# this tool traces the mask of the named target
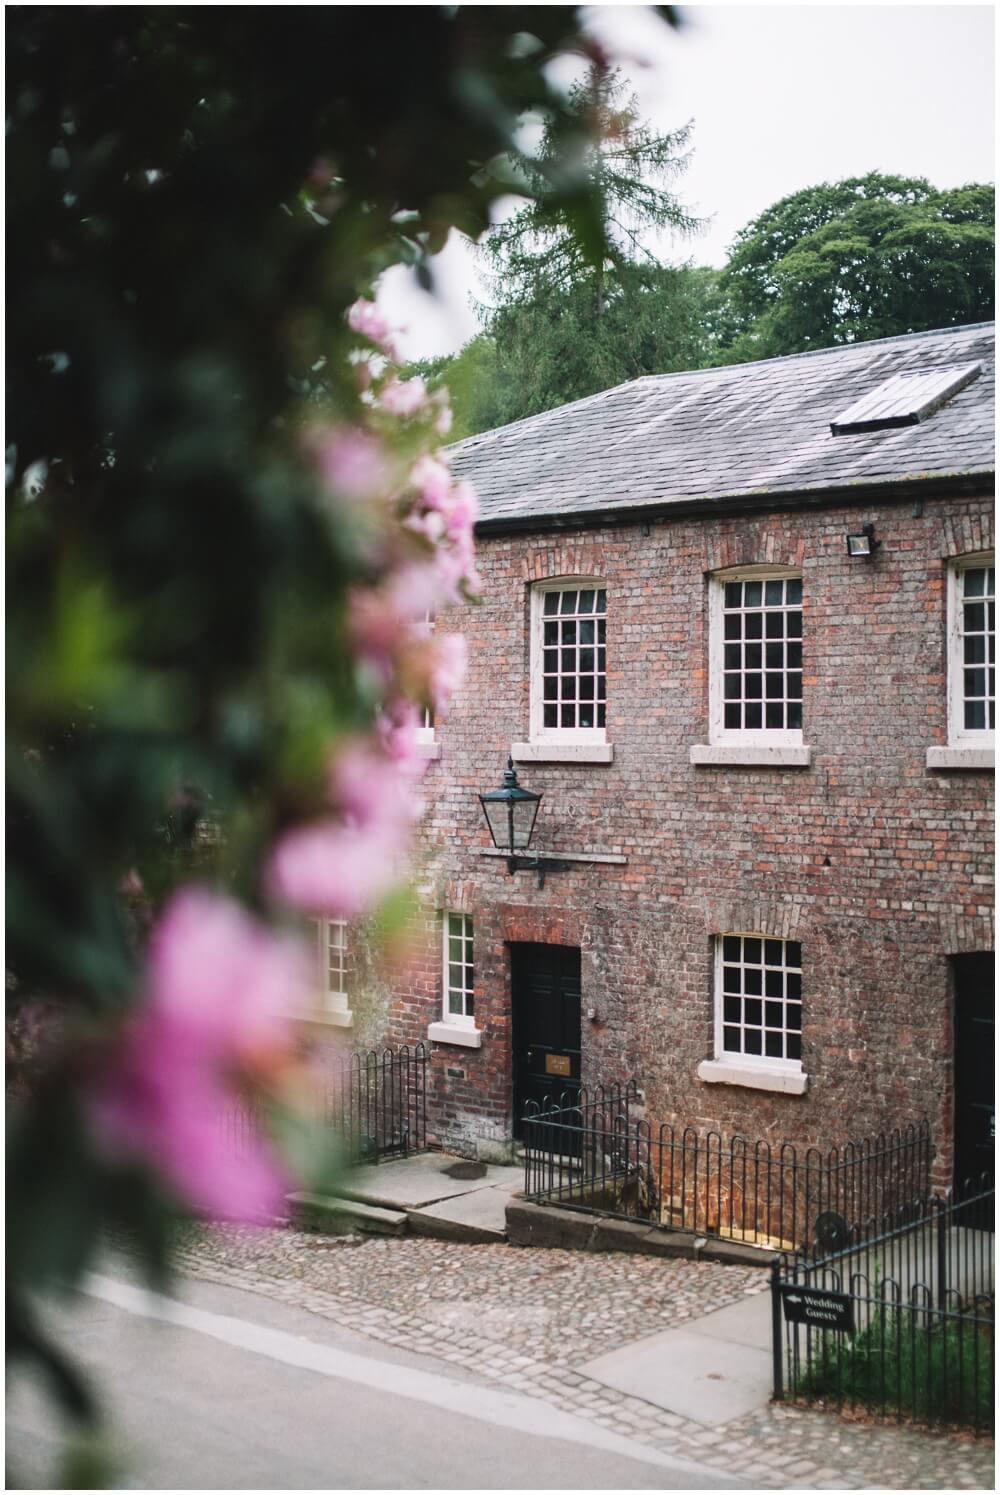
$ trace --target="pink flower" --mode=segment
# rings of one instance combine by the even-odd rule
[[[432,662],[430,676],[430,691],[436,715],[443,717],[453,695],[463,682],[467,667],[467,643],[465,637],[459,634],[442,634],[435,637],[432,644]]]
[[[360,297],[348,310],[347,318],[348,326],[354,331],[380,347],[384,347],[390,340],[390,328],[374,303]]]
[[[436,545],[445,533],[445,521],[441,514],[434,510],[429,510],[420,515],[412,514],[403,521],[404,527],[421,536],[427,540],[429,544]]]
[[[299,947],[276,937],[228,898],[191,888],[176,894],[156,925],[149,947],[145,996],[105,1065],[97,1072],[87,1109],[99,1144],[114,1159],[142,1161],[156,1170],[181,1200],[201,1214],[229,1218],[259,1218],[279,1209],[289,1181],[263,1138],[237,1158],[225,1137],[225,1118],[234,1098],[234,1081],[263,1073],[291,1051],[285,1013],[308,1002],[310,974]]]
[[[446,465],[437,457],[425,453],[414,463],[410,476],[412,484],[420,491],[421,500],[428,509],[444,510],[449,506],[451,490],[451,475]]]
[[[453,489],[446,516],[447,532],[453,539],[471,542],[475,523],[479,515],[478,497],[471,485],[465,481],[459,481]]]
[[[432,403],[438,407],[438,413],[433,423],[434,432],[441,436],[446,436],[451,431],[453,423],[453,414],[449,402],[448,390],[440,387],[431,397]]]
[[[329,433],[316,443],[316,451],[322,473],[328,485],[335,494],[351,502],[364,502],[386,492],[390,482],[390,471],[384,447],[377,438],[360,429],[346,428]]]
[[[407,417],[421,410],[427,403],[427,391],[422,378],[417,377],[403,381],[393,378],[386,382],[379,395],[379,404],[390,414],[401,417]]]
[[[290,831],[281,838],[271,858],[266,880],[270,894],[280,901],[313,914],[350,919],[371,908],[398,880],[397,858],[405,848],[405,835],[388,836],[383,827],[362,829],[330,819]]]

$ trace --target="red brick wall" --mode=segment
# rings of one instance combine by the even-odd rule
[[[489,537],[479,541],[484,603],[438,622],[467,633],[470,674],[439,734],[441,757],[428,768],[424,841],[428,908],[470,911],[476,935],[476,1012],[482,1049],[435,1046],[432,1124],[440,1141],[485,1154],[511,1132],[509,940],[580,944],[583,975],[583,1055],[585,1081],[636,1075],[653,1116],[829,1144],[929,1115],[946,1159],[952,1101],[949,953],[992,948],[991,781],[986,773],[928,771],[925,749],[946,739],[945,559],[993,546],[988,500],[928,500],[744,517],[692,518],[554,535]],[[528,621],[530,581],[563,575],[599,576],[606,582],[608,602],[608,737],[616,753],[611,765],[524,764],[521,782],[544,793],[533,850],[622,852],[627,866],[575,864],[537,888],[534,876],[479,854],[489,842],[476,793],[497,783],[512,742],[528,738]],[[814,755],[809,769],[695,768],[688,749],[708,740],[707,574],[719,568],[765,562],[801,567],[804,584],[805,740]],[[810,1086],[802,1098],[699,1081],[697,1063],[713,1055],[712,935],[736,929],[796,938],[803,950],[803,1062]],[[413,1041],[441,1014],[440,925],[432,912],[422,923],[411,968],[397,972],[385,1036]],[[843,536],[872,518],[884,545],[873,561],[848,560]]]

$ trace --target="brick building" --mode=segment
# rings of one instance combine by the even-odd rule
[[[748,365],[645,378],[466,441],[451,449],[452,470],[475,483],[483,505],[478,537],[483,603],[439,622],[467,633],[471,669],[447,721],[430,734],[420,879],[426,909],[411,966],[394,974],[378,1023],[388,1039],[432,1042],[434,1078],[430,1126],[441,1143],[487,1158],[508,1153],[524,1100],[552,1086],[636,1076],[655,1119],[829,1145],[929,1116],[940,1175],[992,1165],[992,1138],[993,392],[993,324],[864,343]],[[530,851],[549,860],[544,883],[493,848],[477,795],[497,785],[509,754],[524,786],[543,795]]]

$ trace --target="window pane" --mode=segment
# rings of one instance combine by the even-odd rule
[[[558,629],[559,625],[555,622],[546,622],[544,625],[544,637],[543,641],[545,645],[554,645],[558,643]]]
[[[781,729],[785,723],[785,711],[782,703],[767,702],[765,712],[765,728],[770,729]]]
[[[546,616],[554,615],[558,612],[559,602],[559,592],[551,591],[544,594],[544,600],[543,611]]]
[[[759,670],[763,663],[763,645],[759,643],[747,642],[744,646],[745,661],[743,666],[748,670]]]
[[[747,994],[760,995],[762,991],[762,973],[759,968],[751,967],[746,967],[743,972],[744,989]]]
[[[594,726],[594,705],[588,702],[580,704],[579,711],[579,723],[580,727],[586,728]]]
[[[760,1026],[762,1022],[762,1003],[760,999],[755,999],[747,998],[744,1002],[744,1023],[749,1025]]]
[[[739,961],[741,954],[742,941],[737,937],[728,936],[723,938],[723,957],[725,961]]]
[[[575,726],[575,708],[571,705],[565,705],[561,707],[560,724],[563,728]]]
[[[767,639],[784,638],[785,628],[785,614],[781,612],[769,612],[765,615],[765,628]]]
[[[737,1027],[724,1027],[723,1032],[723,1041],[724,1051],[740,1053],[740,1029]]]
[[[774,1028],[779,1028],[783,1026],[784,1012],[784,1007],[781,1002],[769,1001],[765,1003],[765,1023],[767,1027]]]
[[[726,640],[736,639],[740,639],[742,635],[742,619],[740,614],[729,614],[725,617],[724,624],[724,636]]]
[[[769,1057],[775,1057],[779,1058],[784,1057],[783,1053],[784,1045],[784,1035],[779,1032],[765,1032],[765,1055]]]
[[[578,611],[581,613],[588,613],[592,612],[594,607],[595,593],[593,590],[584,590],[579,593]]]
[[[769,642],[766,646],[766,665],[769,670],[779,670],[783,668],[785,661],[785,646],[782,642],[773,643]]]
[[[801,612],[789,612],[786,616],[786,632],[789,637],[801,638],[802,634],[802,617]]]
[[[786,1052],[787,1058],[797,1060],[801,1058],[801,1045],[800,1036],[796,1033],[788,1033],[786,1040],[787,1047]]]
[[[738,997],[724,997],[724,1021],[732,1023],[739,1022],[742,1005]]]
[[[986,570],[982,568],[969,568],[964,571],[964,596],[969,597],[980,597],[984,595],[986,579]]]
[[[769,607],[781,605],[784,599],[784,582],[781,580],[768,580],[765,585],[765,605]]]
[[[744,630],[744,634],[746,638],[759,639],[762,637],[762,614],[758,613],[743,614]]]
[[[543,679],[543,695],[545,700],[556,700],[558,692],[558,678],[554,675],[546,675]]]
[[[757,581],[747,581],[744,585],[744,598],[743,605],[746,608],[757,607],[761,606],[762,596],[762,583]]]
[[[761,1034],[759,1030],[747,1029],[744,1033],[745,1052],[749,1054],[760,1055],[762,1046],[761,1041]]]
[[[762,943],[760,939],[756,938],[746,938],[743,942],[743,958],[746,963],[760,965],[762,956]]]
[[[788,729],[801,729],[803,720],[801,703],[790,701],[787,706],[786,715]]]
[[[801,1006],[797,1003],[790,1003],[786,1005],[786,1026],[791,1031],[797,1031],[801,1029]]]
[[[557,727],[557,707],[554,705],[545,705],[543,713],[543,720],[545,727]]]
[[[595,624],[593,619],[583,620],[579,623],[579,641],[581,645],[592,645],[595,640]]]
[[[764,942],[764,963],[769,966],[780,966],[783,962],[783,942],[769,939]]]
[[[597,594],[595,610],[599,613],[604,613],[606,610],[606,590],[600,589]]]
[[[724,667],[728,670],[737,670],[741,668],[743,651],[739,643],[733,644],[726,644],[724,650]]]
[[[561,643],[573,645],[577,642],[577,624],[573,621],[563,621],[561,625]]]
[[[767,996],[773,998],[780,998],[783,994],[783,975],[781,971],[768,969],[765,973],[765,982],[764,989]]]
[[[742,712],[739,704],[726,704],[724,710],[724,724],[727,729],[740,729],[742,722]]]
[[[606,725],[605,719],[606,713],[604,704],[598,706],[597,711],[597,725],[600,729]]]
[[[790,606],[796,606],[800,604],[802,599],[802,582],[801,578],[791,578],[786,581],[786,603]]]
[[[746,729],[751,730],[761,729],[763,722],[763,714],[761,704],[749,704],[745,707],[744,716],[744,725]]]
[[[975,635],[964,638],[964,659],[966,664],[985,663],[987,652],[986,646],[987,642],[985,635]]]
[[[966,632],[980,632],[984,630],[986,623],[986,610],[982,603],[966,604],[964,608],[964,627]]]
[[[785,945],[785,957],[786,965],[798,968],[801,966],[801,943],[793,941],[788,941]]]
[[[594,697],[595,683],[592,676],[582,676],[579,681],[579,694],[582,699],[591,701]]]
[[[725,584],[724,591],[724,606],[727,608],[740,608],[742,599],[742,583],[738,582],[730,582]]]
[[[560,610],[563,615],[577,612],[577,592],[573,591],[567,591],[560,594],[561,598]]]

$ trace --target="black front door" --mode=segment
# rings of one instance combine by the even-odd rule
[[[992,954],[967,954],[954,958],[955,1016],[955,1143],[954,1180],[956,1193],[964,1191],[968,1182],[975,1183],[984,1172],[993,1177],[994,1164],[994,974]]]
[[[558,1099],[564,1093],[575,1098],[580,1088],[581,1012],[581,960],[579,947],[526,943],[511,945],[514,1135],[522,1136],[521,1121],[526,1100],[542,1103]]]

